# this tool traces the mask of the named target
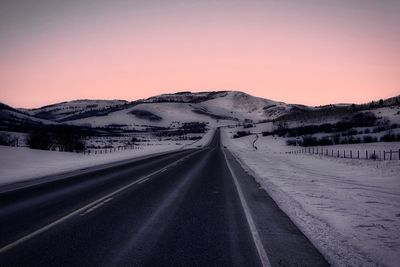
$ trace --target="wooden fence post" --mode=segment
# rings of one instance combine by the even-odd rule
[[[357,158],[360,159],[360,154],[358,149],[357,154]]]
[[[350,157],[352,160],[352,150],[350,150]]]
[[[376,160],[376,153],[374,149],[373,155],[373,159]]]
[[[346,150],[344,150],[344,158],[346,158]]]
[[[384,149],[383,154],[383,159],[385,162],[386,158],[386,151]]]
[[[392,160],[392,150],[390,150],[390,160]]]
[[[337,152],[337,158],[341,157],[340,156],[339,149]]]
[[[368,150],[366,150],[366,158],[368,161]]]

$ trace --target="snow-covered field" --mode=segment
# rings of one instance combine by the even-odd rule
[[[400,142],[376,142],[374,143],[350,144],[345,144],[325,146],[321,146],[315,147],[315,152],[317,148],[320,152],[322,148],[322,150],[325,155],[327,151],[329,156],[331,156],[333,150],[333,157],[337,157],[338,150],[341,158],[343,158],[345,151],[347,159],[340,160],[343,161],[349,161],[350,151],[352,152],[352,158],[358,157],[358,152],[361,160],[366,158],[366,151],[370,160],[375,151],[377,161],[378,160],[389,159],[389,154],[392,150],[392,160],[396,160],[399,165],[400,163],[399,158]],[[304,147],[294,146],[290,146],[291,150],[298,150]],[[359,164],[372,165],[371,162],[362,163],[361,161],[356,163]],[[351,161],[353,165],[356,161]],[[384,153],[386,154],[384,158]]]
[[[254,175],[259,183],[274,199],[278,204],[309,238],[327,259],[331,263],[336,266],[374,266],[378,265],[397,266],[400,260],[400,161],[380,162],[361,160],[349,160],[303,154],[286,154],[282,152],[294,149],[285,145],[285,139],[260,136],[256,143],[258,150],[253,150],[252,143],[256,136],[249,136],[237,139],[230,139],[232,129],[225,129],[222,134],[224,143],[237,157],[245,168]],[[374,147],[388,143],[369,144]],[[399,143],[390,143],[391,147],[395,144],[399,147]]]
[[[21,147],[16,147],[0,146],[0,186],[7,184],[24,181],[50,175],[63,173],[89,167],[102,165],[108,163],[117,162],[123,160],[136,158],[153,154],[183,149],[198,148],[207,145],[210,141],[213,135],[215,129],[211,129],[204,135],[202,139],[194,141],[184,140],[178,142],[174,141],[154,141],[141,144],[137,149],[120,151],[105,154],[87,155],[69,152],[48,151],[32,149]]]

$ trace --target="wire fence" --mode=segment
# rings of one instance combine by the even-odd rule
[[[129,150],[138,150],[143,148],[137,145],[127,145],[125,146],[120,146],[108,148],[94,148],[86,149],[77,153],[82,153],[86,155],[93,155],[108,154],[120,151]]]
[[[380,160],[384,161],[389,160],[400,160],[400,150],[369,150],[347,149],[332,149],[312,147],[307,147],[309,148],[304,148],[296,150],[285,152],[287,154],[309,154],[325,156],[330,157],[341,158],[371,160]]]

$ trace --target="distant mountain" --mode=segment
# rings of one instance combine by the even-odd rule
[[[27,113],[20,110],[15,109],[7,105],[0,103],[0,130],[23,131],[31,127],[35,127],[49,125],[54,125],[58,123],[51,121],[38,118],[34,117]]]
[[[186,122],[205,122],[211,125],[223,125],[241,122],[259,122],[275,120],[306,120],[310,118],[319,118],[326,116],[342,116],[351,112],[390,105],[394,105],[399,102],[399,97],[392,98],[362,105],[346,104],[329,105],[318,107],[312,107],[284,103],[257,97],[238,91],[219,91],[192,93],[187,91],[169,94],[164,94],[131,102],[123,100],[79,100],[64,102],[33,109],[14,109],[6,105],[0,106],[0,118],[7,121],[8,125],[29,123],[34,124],[65,124],[92,127],[110,127],[125,130],[145,129],[149,127],[171,127]]]
[[[108,110],[112,110],[118,107],[122,107],[130,102],[123,100],[75,100],[73,101],[63,102],[55,104],[44,106],[39,108],[31,109],[20,109],[20,111],[24,112],[34,117],[48,120],[59,121],[67,121],[75,118],[83,114],[88,113],[96,114],[96,113]]]
[[[149,103],[175,102],[186,103],[198,103],[217,98],[226,96],[229,92],[230,91],[219,91],[205,92],[193,93],[189,91],[186,91],[182,92],[168,94],[164,94],[156,96],[151,97],[142,101],[142,102]]]
[[[277,120],[282,121],[312,121],[317,122],[325,120],[334,118],[339,119],[350,115],[357,112],[366,111],[373,111],[377,113],[377,115],[382,115],[381,109],[389,108],[398,107],[400,106],[400,96],[396,96],[391,98],[378,100],[363,104],[335,104],[320,106],[313,108],[308,108],[292,109],[292,111],[279,117]],[[389,117],[392,117],[387,114],[385,114]],[[385,110],[384,113],[387,113]]]
[[[211,123],[217,120],[238,121],[250,120],[256,122],[262,120],[270,120],[287,113],[291,110],[292,105],[256,97],[250,95],[242,92],[234,91],[215,91],[198,93],[186,92],[182,92],[170,94],[164,94],[144,99],[131,102],[123,100],[78,100],[54,104],[34,109],[20,109],[19,111],[36,118],[55,122],[82,125],[91,125],[99,127],[105,127],[111,125],[126,125],[130,128],[141,125],[167,126],[175,121],[205,121]]]

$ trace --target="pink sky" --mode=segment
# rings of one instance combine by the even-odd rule
[[[116,1],[102,2],[95,6],[88,4],[77,4],[48,6],[50,1],[38,1],[38,6],[8,6],[6,17],[0,20],[0,62],[0,101],[16,107],[35,107],[61,101],[84,98],[95,99],[120,99],[133,100],[163,93],[182,91],[239,90],[261,97],[292,103],[315,105],[342,102],[365,102],[400,94],[400,40],[399,19],[400,5],[395,1],[350,0],[346,1],[310,1],[296,1],[205,1],[200,3],[153,1],[139,5]]]

